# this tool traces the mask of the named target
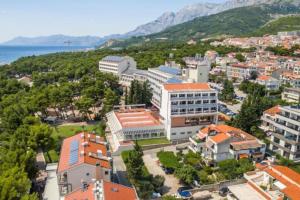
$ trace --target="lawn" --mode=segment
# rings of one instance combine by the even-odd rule
[[[45,153],[44,154],[44,158],[45,156],[46,163],[54,163],[58,162],[59,158],[58,154],[55,150],[51,150],[49,151]]]
[[[75,134],[84,130],[85,131],[90,131],[90,132],[94,131],[98,134],[102,134],[103,132],[103,131],[99,125],[98,123],[96,124],[83,126],[77,125],[60,125],[62,126],[53,127],[53,132],[52,136],[55,140],[56,139],[59,137],[65,138],[68,137],[75,135]]]
[[[164,167],[176,169],[176,168],[181,165],[180,164],[177,159],[176,154],[175,156],[174,152],[168,151],[161,151],[157,153],[157,157],[158,157],[160,162]]]
[[[154,139],[139,140],[137,141],[140,146],[154,145],[159,144],[170,144],[170,141],[165,138],[152,138]]]

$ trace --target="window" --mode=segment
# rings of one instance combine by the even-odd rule
[[[197,108],[196,111],[198,112],[202,112],[202,108]]]
[[[212,97],[216,96],[216,93],[210,93],[211,98]]]
[[[203,100],[203,104],[208,104],[209,102],[209,100]]]
[[[187,97],[191,98],[192,96],[193,98],[193,94],[187,94]]]
[[[181,114],[182,113],[185,113],[186,111],[186,109],[180,109]]]
[[[179,97],[182,98],[186,97],[186,95],[184,94],[179,94]]]
[[[212,111],[214,112],[218,110],[217,109],[216,107],[212,107],[211,110]]]
[[[181,100],[180,105],[186,105],[186,101],[182,101]]]
[[[211,100],[210,103],[212,103],[212,104],[216,103],[216,100]]]
[[[175,101],[171,102],[171,105],[178,105],[178,102],[173,102]]]
[[[187,134],[192,134],[192,131],[188,131]]]
[[[89,176],[91,174],[87,173],[86,172],[86,176]]]
[[[105,171],[105,175],[108,175],[109,174],[108,171]]]
[[[171,98],[177,98],[177,94],[171,94]]]
[[[176,135],[176,132],[173,132],[172,135]]]
[[[201,97],[201,93],[197,93],[196,92],[195,97]]]
[[[204,97],[208,97],[208,93],[203,93],[202,97],[203,96]]]
[[[188,103],[189,105],[194,104],[194,101],[188,101]]]
[[[183,135],[186,133],[184,132],[179,133],[182,135]]]
[[[200,100],[196,101],[196,104],[202,104],[202,102],[203,101]]]

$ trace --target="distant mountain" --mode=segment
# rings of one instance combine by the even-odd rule
[[[199,17],[206,16],[219,13],[230,9],[248,6],[263,4],[275,4],[285,2],[291,2],[289,3],[299,2],[299,0],[230,0],[223,3],[218,4],[214,3],[200,3],[187,6],[175,13],[173,12],[166,12],[156,20],[138,27],[134,30],[125,34],[126,37],[133,36],[138,36],[147,35],[163,31],[164,30],[169,27],[187,22]]]
[[[224,36],[245,36],[259,34],[257,32],[262,32],[267,33],[269,29],[262,29],[269,23],[281,17],[292,14],[300,14],[300,6],[294,2],[278,1],[272,3],[242,7],[229,10],[213,15],[200,17],[190,21],[170,27],[161,32],[149,35],[131,38],[123,41],[116,42],[112,45],[115,47],[122,47],[126,46],[139,45],[145,42],[154,41],[161,39],[172,41],[186,41],[192,39],[200,39]],[[294,25],[285,30],[285,26],[280,27],[279,31],[286,30],[288,31],[293,30],[299,30],[296,25]]]
[[[63,46],[67,45],[74,46],[94,46],[101,43],[102,38],[94,36],[80,36],[80,37],[61,35],[51,35],[51,36],[31,37],[33,38],[25,37],[18,37],[6,42],[2,43],[4,45],[11,45],[30,46]]]

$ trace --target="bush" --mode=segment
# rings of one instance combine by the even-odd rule
[[[183,165],[185,166],[179,167],[175,170],[175,176],[181,180],[179,181],[181,181],[187,184],[191,184],[195,179],[198,179],[197,171],[192,166],[188,165]]]
[[[161,151],[157,153],[157,157],[158,157],[161,164],[165,167],[175,169],[180,166],[180,164],[177,159],[177,158],[173,152],[163,151]]]

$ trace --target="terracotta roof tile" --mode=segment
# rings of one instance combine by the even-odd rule
[[[270,114],[268,115],[274,116],[278,113],[280,113],[280,109],[279,105],[277,105],[263,112],[266,114]]]
[[[209,85],[208,83],[180,83],[178,84],[164,84],[164,89],[168,91],[193,91],[208,90],[212,90]]]

